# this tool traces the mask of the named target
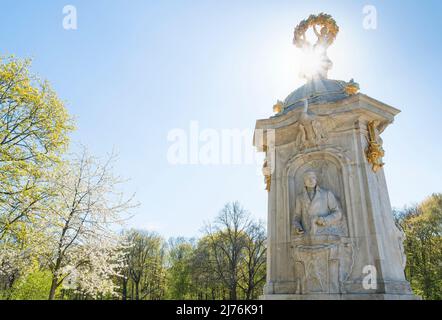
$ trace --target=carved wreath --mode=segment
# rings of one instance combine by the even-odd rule
[[[339,30],[339,28],[336,22],[330,14],[321,13],[317,15],[310,15],[308,19],[301,21],[295,29],[294,34],[294,38],[293,42],[299,49],[309,44],[305,37],[306,31],[311,27],[315,28],[318,25],[326,28],[327,32],[328,40],[327,38],[328,45],[331,45],[335,39]]]

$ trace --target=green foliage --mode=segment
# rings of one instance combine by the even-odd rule
[[[265,280],[265,251],[265,230],[262,224],[254,221],[250,219],[250,214],[237,202],[233,202],[225,205],[219,214],[215,219],[213,225],[206,225],[206,235],[208,247],[210,248],[209,252],[210,269],[228,292],[228,298],[233,300],[240,299],[245,299],[247,300],[255,298],[262,293],[262,286]]]
[[[186,241],[183,237],[176,239],[170,239],[169,244],[168,259],[169,267],[167,273],[167,298],[170,299],[175,300],[192,299],[192,273],[191,275],[192,267],[191,262],[193,257],[194,249],[195,249],[193,245],[190,241]]]
[[[123,300],[155,300],[164,299],[165,293],[166,272],[165,267],[165,244],[163,238],[154,232],[150,232],[137,230],[130,230],[125,235],[126,241],[129,247],[125,257],[125,261],[126,265],[122,273],[124,277],[121,281],[120,285],[122,293],[121,293]]]
[[[0,286],[7,292],[12,290],[14,294],[18,289],[17,285],[28,287],[23,281],[36,281],[42,273],[37,273],[28,279],[28,272],[32,261],[44,247],[45,240],[42,235],[39,223],[41,219],[41,208],[46,207],[47,200],[51,198],[56,190],[51,189],[47,183],[47,179],[61,161],[61,156],[68,146],[69,139],[68,135],[73,129],[72,121],[63,103],[52,89],[48,82],[41,80],[30,72],[31,61],[27,59],[20,59],[12,57],[6,58],[0,58],[0,276]]]
[[[46,176],[53,168],[60,159],[61,154],[66,150],[69,141],[68,134],[73,128],[71,119],[63,103],[52,89],[48,82],[43,81],[29,72],[31,61],[12,58],[0,59],[0,240],[8,236],[19,240],[26,235],[27,225],[33,218],[31,214],[36,207],[44,201],[52,192],[46,188],[44,181]]]
[[[191,273],[193,289],[193,299],[204,300],[210,299],[211,300],[223,300],[228,299],[229,290],[217,273],[214,269],[215,268],[214,261],[214,257],[215,253],[211,244],[211,240],[207,235],[198,240],[197,246],[194,250],[190,264],[191,266]],[[220,268],[223,269],[226,267],[221,265]]]
[[[399,214],[397,220],[404,231],[406,236],[404,247],[407,258],[406,275],[411,284],[413,291],[425,299],[434,299],[438,300],[442,299],[442,194],[434,194],[419,205],[405,210]]]
[[[225,207],[215,221],[216,225],[212,230],[197,241],[180,238],[170,239],[167,246],[162,238],[155,233],[132,230],[126,233],[125,237],[129,247],[126,256],[127,265],[123,273],[125,277],[119,280],[121,295],[125,300],[166,299],[178,300],[193,299],[200,300],[251,299],[255,299],[262,294],[262,290],[265,279],[265,231],[261,224],[250,220],[248,215],[237,202]]]
[[[14,285],[12,289],[11,300],[46,300],[51,286],[52,275],[49,270],[40,270],[38,269],[20,278]]]
[[[66,221],[71,221],[72,215],[62,216],[60,210],[52,210],[64,223],[56,224],[62,232],[49,232],[57,229],[54,223],[50,229],[42,222],[50,220],[49,206],[61,191],[49,183],[64,163],[62,157],[68,146],[70,132],[74,129],[72,121],[63,103],[47,82],[41,80],[30,72],[31,60],[11,58],[0,58],[0,299],[40,300],[47,299],[53,278],[63,267],[61,263],[51,272],[51,265],[58,252],[65,252],[65,243],[72,244],[84,227],[85,220],[91,226],[90,208],[86,206],[85,213],[74,226],[78,226],[71,240],[67,241],[56,234],[66,235],[67,230],[73,230],[71,225],[66,226]],[[112,284],[119,284],[122,299],[142,300],[160,299],[255,299],[261,294],[265,278],[265,230],[261,224],[249,219],[249,214],[236,202],[225,206],[212,225],[206,226],[206,234],[196,242],[181,238],[170,240],[168,247],[162,237],[155,233],[132,230],[124,234],[127,244],[124,250],[124,261],[109,262],[106,255],[87,255],[94,258],[96,266],[103,267],[121,263],[122,276],[115,274],[107,280]],[[442,194],[434,194],[419,205],[405,210],[397,215],[397,221],[406,235],[404,246],[407,258],[406,275],[415,293],[426,299],[442,299]],[[101,294],[97,296],[71,289],[58,289],[54,295],[63,299],[113,299],[113,295]],[[90,277],[80,277],[86,283],[97,283],[95,279],[101,279],[101,273],[97,272]],[[74,206],[73,212],[78,212],[78,201],[63,201]],[[86,230],[92,234],[99,229],[100,223]],[[58,240],[58,250],[47,245]],[[99,207],[109,209],[109,204],[106,200]],[[85,249],[84,242],[79,241],[79,249]],[[85,264],[81,258],[79,264]]]

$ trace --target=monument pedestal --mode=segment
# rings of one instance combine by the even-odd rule
[[[400,111],[381,102],[359,93],[359,85],[352,80],[348,82],[328,79],[327,75],[332,63],[327,54],[327,49],[333,42],[339,30],[332,16],[322,13],[302,21],[295,29],[294,44],[315,61],[304,61],[306,69],[300,71],[307,82],[288,96],[284,102],[279,101],[274,107],[275,117],[256,121],[254,145],[266,154],[263,170],[268,192],[267,282],[263,298],[307,300],[318,299],[415,299],[404,274],[405,258],[403,243],[404,234],[395,226],[383,169],[384,152],[380,135]],[[312,27],[318,41],[313,45],[306,39],[306,31]]]
[[[400,111],[365,95],[345,93],[345,82],[324,79],[319,83],[308,84],[309,90],[300,88],[287,98],[280,113],[271,118],[257,121],[254,142],[259,150],[266,152],[265,171],[269,191],[268,198],[267,283],[263,299],[294,299],[298,300],[327,299],[415,299],[404,276],[405,257],[402,244],[404,234],[395,226],[384,174],[382,159],[383,153],[380,135]],[[315,94],[320,85],[323,91]]]

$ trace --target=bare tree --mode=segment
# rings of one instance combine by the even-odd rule
[[[225,286],[215,269],[215,266],[213,262],[213,252],[211,248],[211,241],[207,235],[199,240],[190,260],[189,264],[191,277],[193,297],[194,299],[203,300],[212,299],[210,300],[225,299]]]
[[[134,287],[134,291],[131,295],[131,299],[142,300],[147,298],[152,299],[156,299],[161,298],[164,294],[164,283],[165,279],[164,268],[164,241],[158,234],[151,232],[135,230],[131,230],[125,235],[130,248],[126,256],[127,262],[126,270],[124,272],[128,275],[128,279]],[[128,290],[123,288],[126,292]]]
[[[240,281],[240,286],[245,295],[245,299],[248,300],[256,298],[255,296],[257,288],[261,289],[266,279],[266,272],[265,268],[266,264],[266,232],[262,223],[252,223],[249,228],[247,234],[247,240],[244,249],[245,252],[244,257],[244,262],[240,272],[242,281]]]
[[[237,300],[237,290],[240,277],[240,267],[244,257],[244,249],[247,244],[247,233],[252,223],[248,212],[243,209],[238,202],[227,203],[215,220],[214,225],[206,225],[206,235],[209,241],[210,247],[213,253],[213,268],[219,278],[229,290],[229,299],[233,300]]]

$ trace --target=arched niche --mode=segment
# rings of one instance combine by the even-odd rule
[[[349,229],[350,224],[348,211],[351,210],[349,180],[350,171],[349,160],[341,150],[331,148],[326,150],[316,151],[312,151],[308,153],[299,154],[288,161],[284,176],[285,183],[283,183],[286,214],[286,220],[291,231],[292,220],[294,213],[296,197],[303,189],[304,184],[303,180],[303,176],[306,171],[311,170],[317,173],[319,186],[332,192],[336,197],[340,204],[344,217],[344,223],[349,237],[353,233]]]

